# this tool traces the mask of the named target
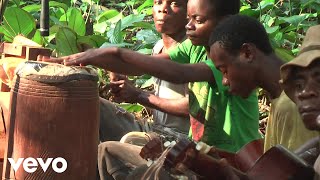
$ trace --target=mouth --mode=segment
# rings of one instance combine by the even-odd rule
[[[320,110],[318,108],[307,106],[301,106],[303,107],[299,107],[299,111],[302,116],[310,115],[315,114],[320,114]]]

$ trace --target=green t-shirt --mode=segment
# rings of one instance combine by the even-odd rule
[[[215,67],[212,61],[208,59],[206,51],[203,46],[193,46],[190,40],[186,40],[175,48],[168,52],[171,60],[181,63],[206,63],[211,68],[216,82],[215,83],[199,82],[189,83],[189,104],[191,131],[192,138],[197,141],[202,141],[206,143],[228,151],[234,152],[238,151],[241,147],[249,142],[262,137],[258,131],[259,125],[259,118],[258,99],[256,93],[254,92],[246,99],[232,95],[228,93],[228,87],[222,85],[222,74]]]

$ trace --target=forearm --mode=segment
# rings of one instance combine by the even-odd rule
[[[200,81],[209,81],[214,82],[214,80],[211,69],[203,63],[195,64],[182,64],[174,62],[168,59],[168,55],[164,56],[148,56],[138,53],[125,49],[118,49],[117,56],[125,63],[129,63],[131,68],[136,68],[145,73],[173,83],[184,83]]]
[[[186,97],[179,99],[166,99],[158,97],[151,93],[144,91],[142,91],[138,97],[137,100],[137,102],[141,104],[149,107],[155,109],[171,114],[178,116],[187,117],[189,116],[189,109],[188,98]]]

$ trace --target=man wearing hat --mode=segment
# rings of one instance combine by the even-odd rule
[[[297,106],[303,122],[306,128],[319,132],[320,130],[320,25],[309,28],[307,32],[299,54],[295,59],[281,67],[281,71],[282,85],[285,92],[288,96],[291,99],[295,102]],[[320,155],[314,164],[314,168],[317,174],[315,179],[320,179]],[[319,154],[319,141],[313,145],[317,151],[318,156]]]

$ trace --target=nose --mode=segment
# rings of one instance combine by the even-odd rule
[[[194,25],[192,20],[190,17],[190,19],[186,25],[186,27],[185,25],[186,30],[194,30]]]
[[[226,86],[230,86],[229,80],[225,77],[223,77],[222,82],[223,85]]]
[[[301,90],[303,91],[298,92],[298,98],[301,100],[312,98],[314,98],[318,96],[318,92],[316,87],[314,86],[309,82],[310,83],[307,83],[303,89]]]
[[[158,10],[159,13],[162,13],[160,12],[164,13],[168,13],[168,3],[165,1],[163,1]]]

